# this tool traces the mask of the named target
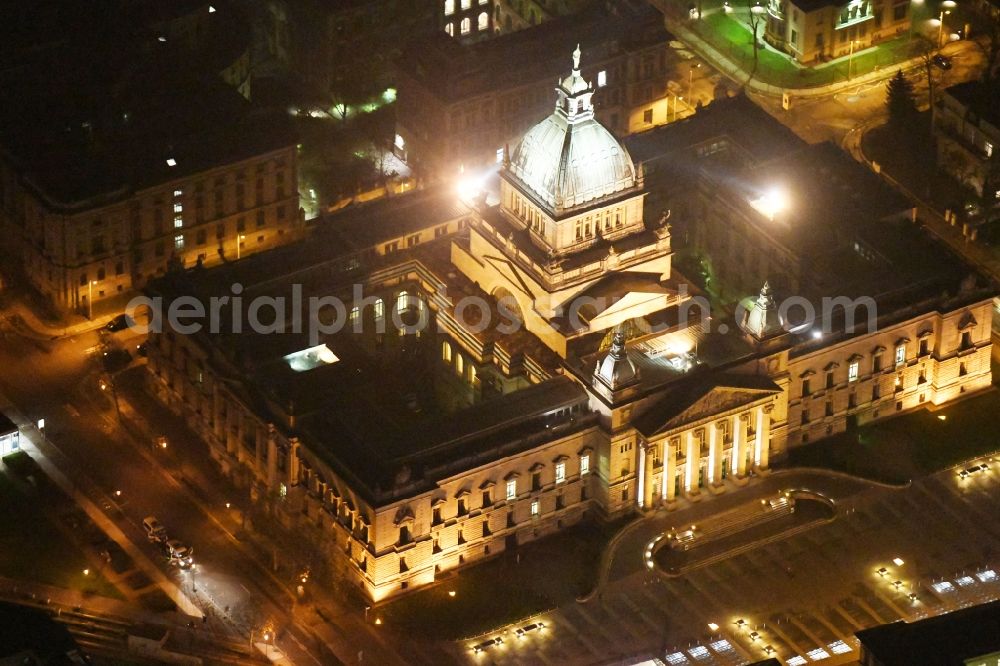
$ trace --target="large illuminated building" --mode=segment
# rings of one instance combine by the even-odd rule
[[[601,517],[684,506],[708,495],[733,491],[768,471],[790,446],[923,405],[935,405],[989,386],[991,289],[925,240],[913,237],[902,253],[893,246],[915,235],[905,219],[866,220],[831,236],[844,217],[817,215],[789,189],[787,199],[758,191],[759,179],[802,157],[804,146],[743,97],[716,102],[692,118],[620,144],[593,116],[593,85],[583,77],[579,51],[556,88],[556,108],[506,153],[497,184],[460,202],[451,188],[425,191],[355,209],[317,228],[311,240],[207,271],[171,274],[153,286],[168,302],[178,295],[242,297],[221,306],[221,331],[183,335],[169,330],[151,337],[148,356],[152,388],[205,438],[210,453],[227,475],[272,509],[274,518],[325,549],[332,563],[376,601],[433,581],[441,574],[574,524],[587,515]],[[775,290],[761,278],[736,310],[715,299],[716,283],[701,291],[674,268],[681,258],[698,271],[699,227],[719,223],[752,240],[759,252],[812,235],[830,246],[810,250],[824,276],[801,299],[812,301],[841,285],[836,260],[858,275],[851,294],[870,292],[879,307],[877,317],[853,329],[834,311],[809,324],[790,320],[786,273],[775,270]],[[312,340],[294,312],[315,295],[344,299],[343,313],[328,309],[317,319],[332,328]],[[285,298],[291,305],[263,320],[284,334],[251,334],[249,321],[260,314],[261,298]],[[686,257],[674,254],[675,228],[684,240]]]

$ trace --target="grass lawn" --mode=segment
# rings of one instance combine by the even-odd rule
[[[1000,391],[993,390],[985,394],[967,399],[934,412],[922,410],[875,424],[859,427],[855,432],[843,433],[812,444],[790,449],[788,465],[829,468],[872,479],[896,483],[947,468],[970,458],[1000,451],[1000,440],[996,435],[996,416],[1000,411]]]
[[[43,484],[36,490],[12,479],[7,473],[0,473],[0,531],[0,575],[11,579],[35,582],[120,599],[124,599],[114,586],[107,582],[74,544],[70,542],[41,508],[46,499],[40,495],[48,492]],[[90,569],[89,575],[83,575],[83,569]]]
[[[860,51],[851,59],[844,57],[832,62],[813,67],[800,67],[786,55],[765,47],[758,49],[758,65],[754,78],[763,82],[784,87],[807,87],[824,85],[847,79],[849,65],[852,78],[891,66],[916,54],[916,44],[907,36],[881,42],[877,47]],[[727,55],[749,73],[753,67],[753,49],[749,27],[739,19],[721,12],[704,15],[702,20],[687,25],[722,53]],[[758,29],[758,35],[762,34],[764,29],[762,24]]]
[[[433,586],[413,593],[371,611],[389,627],[427,639],[455,639],[473,636],[557,606],[589,592],[594,583],[601,554],[609,539],[628,522],[618,521],[605,525],[586,522],[506,553],[490,561],[467,568]],[[449,596],[448,591],[456,592],[454,597]]]

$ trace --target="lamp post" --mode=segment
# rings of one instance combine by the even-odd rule
[[[950,14],[950,10],[942,10],[939,15],[939,32],[937,41],[937,45],[939,49],[942,47],[943,32],[944,24],[944,17],[949,14]]]
[[[852,72],[853,53],[856,40],[852,39],[850,43],[849,62],[848,67],[847,80],[850,81]]]
[[[241,246],[244,239],[246,238],[245,234],[237,234],[237,259],[239,260],[241,257]]]
[[[688,98],[692,100],[693,76],[695,68],[700,68],[700,63],[693,65],[689,70],[689,77]]]
[[[95,280],[90,280],[88,283],[88,319],[92,320],[93,318],[92,309],[93,295],[93,286],[98,282]]]

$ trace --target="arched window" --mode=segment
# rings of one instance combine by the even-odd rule
[[[459,353],[455,355],[455,363],[456,371],[459,376],[463,376],[464,372],[464,360],[462,355]]]
[[[452,358],[452,347],[448,341],[444,341],[442,344],[442,359],[446,362],[451,362]]]
[[[488,29],[489,17],[487,12],[481,12],[478,17],[478,31],[484,31]]]
[[[445,32],[450,36],[454,36],[454,27],[453,23],[450,22],[445,25]]]
[[[374,315],[376,320],[379,320],[383,318],[385,313],[384,301],[381,298],[377,298],[374,304]]]
[[[476,381],[477,377],[477,371],[475,365],[469,365],[469,382],[473,385]]]
[[[455,9],[455,0],[444,0],[444,14],[447,16],[453,14]]]
[[[398,295],[396,308],[398,313],[403,313],[409,305],[409,294],[405,291],[401,291]]]
[[[471,21],[468,17],[461,20],[461,26],[460,31],[462,35],[468,34],[471,30]]]
[[[357,328],[358,323],[360,316],[360,310],[359,306],[355,305],[351,308],[350,315],[350,323],[353,329]]]

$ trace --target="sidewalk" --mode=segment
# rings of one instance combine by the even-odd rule
[[[24,333],[43,340],[53,340],[74,336],[104,327],[110,321],[124,311],[115,298],[113,303],[103,302],[95,306],[92,320],[75,313],[66,314],[66,321],[61,324],[49,323],[40,318],[36,312],[20,298],[15,298],[12,303],[3,310],[3,317]]]

